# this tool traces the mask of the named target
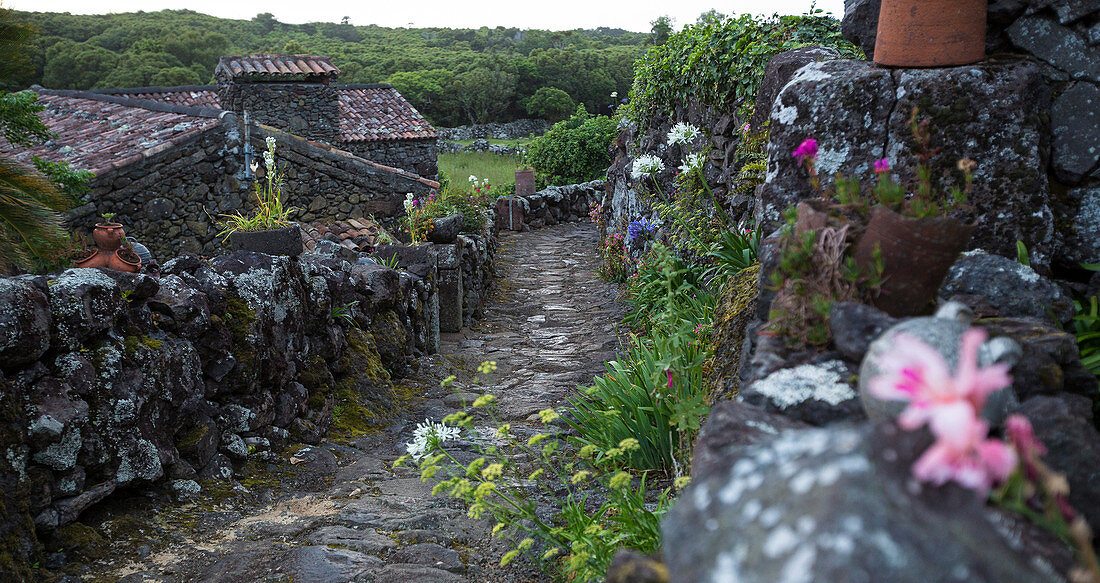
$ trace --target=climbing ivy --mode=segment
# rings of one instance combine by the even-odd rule
[[[734,104],[743,108],[752,107],[768,59],[778,53],[809,45],[821,45],[836,48],[846,57],[862,58],[862,50],[841,38],[839,22],[819,9],[812,9],[806,15],[761,17],[745,15],[735,18],[718,19],[687,26],[662,45],[651,48],[635,65],[636,73],[631,95],[631,118],[640,122],[655,114],[671,114],[677,106],[693,98],[706,105]]]

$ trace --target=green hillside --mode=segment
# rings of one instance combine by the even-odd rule
[[[565,91],[574,103],[583,103],[591,111],[606,110],[614,91],[625,96],[633,77],[633,62],[642,54],[650,35],[606,28],[560,32],[499,27],[492,29],[391,28],[332,23],[284,24],[265,12],[248,21],[218,18],[188,10],[96,15],[17,12],[17,17],[38,29],[29,62],[24,63],[17,82],[24,87],[35,83],[58,90],[210,83],[218,55],[258,52],[299,52],[329,55],[341,70],[341,82],[392,82],[431,120],[441,126],[529,117],[528,101],[540,87],[553,87]]]

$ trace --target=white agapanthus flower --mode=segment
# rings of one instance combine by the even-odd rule
[[[695,153],[686,156],[683,164],[679,168],[682,173],[687,173],[697,169],[701,168],[705,160],[703,153]]]
[[[420,423],[414,431],[414,440],[406,444],[407,453],[414,459],[418,461],[427,455],[446,440],[459,438],[460,431],[457,427],[453,427],[440,423],[435,423],[425,418],[424,423]]]
[[[648,175],[658,173],[664,170],[664,165],[661,159],[654,155],[643,155],[636,158],[633,163],[631,174],[632,178],[636,180]]]
[[[681,122],[674,125],[668,133],[667,138],[669,144],[689,144],[700,134],[700,130],[696,126]]]

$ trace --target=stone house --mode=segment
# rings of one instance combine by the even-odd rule
[[[35,88],[46,110],[39,114],[56,138],[32,148],[14,148],[0,140],[0,153],[28,163],[35,156],[95,173],[86,203],[70,213],[69,222],[73,229],[89,228],[98,215],[110,211],[161,258],[182,252],[213,253],[219,245],[217,221],[221,215],[249,211],[252,206],[250,159],[259,159],[268,135],[277,138],[277,162],[284,171],[286,204],[302,209],[294,218],[306,222],[373,216],[383,221],[402,215],[405,193],[420,194],[437,187],[437,131],[390,85],[337,85],[331,82],[340,72],[327,58],[301,55],[223,56],[215,73],[219,86],[154,87],[92,91],[61,91]]]

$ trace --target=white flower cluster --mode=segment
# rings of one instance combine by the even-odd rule
[[[681,144],[688,145],[700,134],[700,130],[696,126],[681,122],[674,125],[668,133],[667,138],[669,144]]]
[[[440,423],[435,423],[425,419],[424,423],[418,424],[414,432],[414,440],[406,444],[407,453],[414,459],[418,461],[427,455],[446,440],[459,438],[460,432],[459,428],[450,426]]]
[[[468,179],[469,183],[475,184],[478,182],[478,178],[474,175],[470,175]]]
[[[263,153],[264,163],[268,171],[274,170],[275,164],[275,157],[274,157],[276,146],[276,141],[274,137],[268,136],[265,140],[267,148],[267,151]]]
[[[636,180],[644,176],[655,174],[664,170],[664,165],[662,160],[658,156],[646,154],[638,157],[634,160],[631,172],[631,176]]]
[[[404,199],[403,204],[407,214],[411,215],[414,205],[414,193],[407,193],[405,200]]]
[[[679,168],[682,173],[687,173],[697,169],[701,168],[704,162],[704,156],[702,152],[686,155],[684,162]]]

